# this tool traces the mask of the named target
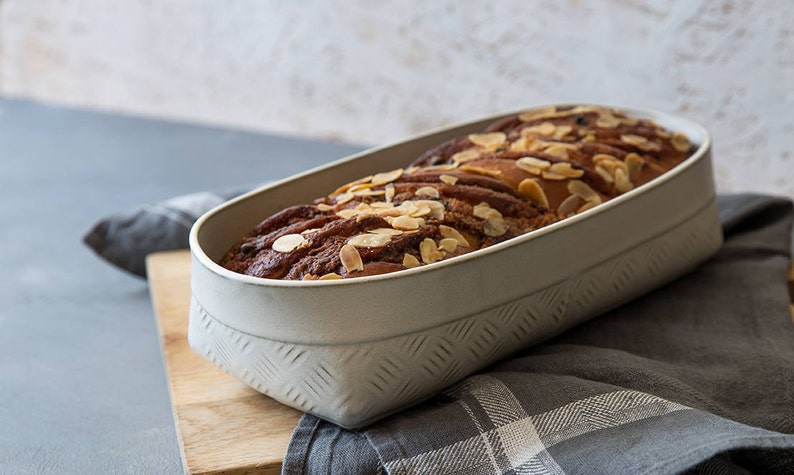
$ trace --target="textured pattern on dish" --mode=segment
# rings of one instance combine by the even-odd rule
[[[217,366],[268,396],[346,427],[360,427],[388,413],[422,400],[471,373],[527,346],[541,342],[569,328],[652,289],[681,275],[709,256],[721,245],[722,237],[717,220],[716,203],[712,200],[683,222],[674,224],[666,231],[633,248],[541,290],[485,311],[425,330],[379,340],[337,345],[298,344],[276,341],[243,333],[220,322],[207,312],[194,297],[191,302],[190,341],[193,348]]]

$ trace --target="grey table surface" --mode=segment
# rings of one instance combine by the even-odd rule
[[[179,473],[183,472],[155,323],[146,282],[107,265],[82,244],[82,236],[99,217],[121,210],[187,193],[262,182],[285,177],[358,151],[362,147],[59,108],[20,100],[0,99],[0,267],[0,455],[0,473]]]

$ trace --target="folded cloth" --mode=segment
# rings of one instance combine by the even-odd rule
[[[470,474],[529,473],[636,474],[681,473],[794,473],[794,325],[791,318],[787,277],[791,256],[792,202],[783,199],[754,195],[720,196],[720,210],[726,242],[719,254],[688,276],[457,383],[430,400],[357,431],[346,430],[308,414],[303,416],[294,432],[283,465],[283,473],[451,473]]]
[[[140,277],[146,277],[145,257],[154,252],[188,248],[189,232],[194,222],[204,213],[228,200],[252,189],[252,187],[239,187],[213,192],[202,192],[175,197],[164,201],[134,207],[114,213],[100,219],[83,237],[84,243],[103,259],[121,269]]]

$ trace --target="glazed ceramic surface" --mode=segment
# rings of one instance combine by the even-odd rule
[[[278,401],[349,428],[360,427],[417,402],[493,362],[550,337],[681,276],[714,254],[722,244],[712,173],[710,136],[703,128],[687,120],[658,113],[623,109],[627,114],[652,119],[664,127],[686,134],[698,148],[685,162],[655,180],[585,212],[485,249],[429,265],[384,275],[332,281],[282,281],[245,276],[226,270],[216,263],[228,248],[264,218],[290,205],[306,203],[360,177],[405,166],[425,150],[447,139],[479,130],[506,114],[436,131],[403,142],[367,151],[246,194],[209,212],[198,220],[191,231],[192,270],[189,345],[217,366]]]

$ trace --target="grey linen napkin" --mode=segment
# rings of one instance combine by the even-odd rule
[[[531,474],[794,473],[794,335],[786,276],[790,261],[792,202],[767,196],[721,196],[720,210],[726,242],[719,254],[690,275],[457,383],[428,401],[355,432],[306,414],[294,431],[281,473],[450,473],[471,474],[526,473]]]

